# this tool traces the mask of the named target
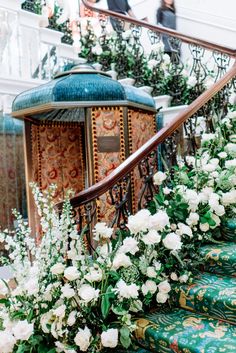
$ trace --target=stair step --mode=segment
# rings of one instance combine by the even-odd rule
[[[236,353],[236,326],[221,321],[206,317],[200,314],[194,313],[181,309],[175,309],[168,313],[162,313],[158,312],[148,315],[144,318],[137,321],[136,340],[142,345],[153,352],[164,353],[217,353]]]
[[[223,275],[227,275],[236,276],[236,243],[222,243],[218,245],[213,244],[202,247],[200,251],[201,255],[205,260],[205,265],[204,267],[206,271]]]
[[[175,289],[177,302],[179,306],[185,309],[201,313],[204,313],[210,316],[228,321],[236,325],[236,278],[206,273],[202,273],[195,277],[192,284],[176,285]]]

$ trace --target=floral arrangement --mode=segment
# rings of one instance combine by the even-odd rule
[[[201,147],[196,157],[186,157],[187,166],[180,160],[171,179],[168,174],[160,171],[154,175],[154,183],[159,189],[148,209],[144,209],[129,217],[126,231],[116,231],[103,223],[97,223],[93,231],[94,241],[98,244],[92,254],[88,250],[83,234],[78,234],[72,215],[69,200],[65,201],[61,217],[56,213],[51,200],[56,187],[52,186],[46,194],[42,194],[37,186],[33,184],[33,191],[41,220],[42,236],[40,244],[36,245],[29,228],[20,215],[15,211],[17,222],[17,228],[14,234],[6,230],[0,233],[0,241],[5,243],[10,258],[1,261],[11,266],[14,277],[11,283],[0,279],[1,310],[0,353],[20,352],[45,353],[63,352],[67,353],[86,352],[93,353],[115,348],[120,345],[127,349],[131,346],[136,328],[135,319],[152,308],[171,304],[174,299],[174,287],[180,283],[190,282],[194,272],[202,264],[197,251],[203,242],[216,241],[220,236],[221,225],[227,217],[235,218],[236,204],[236,111],[229,113],[217,126],[214,133],[203,133]]]

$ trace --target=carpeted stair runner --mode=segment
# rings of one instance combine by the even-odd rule
[[[235,223],[233,222],[224,227],[223,240],[220,244],[212,244],[203,246],[200,251],[201,255],[204,260],[204,272],[195,277],[191,284],[176,284],[173,296],[175,299],[176,308],[167,313],[153,313],[137,321],[138,328],[136,331],[136,337],[139,344],[152,352],[163,353],[236,353],[236,230]]]

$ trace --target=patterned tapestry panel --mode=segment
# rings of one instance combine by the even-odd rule
[[[18,121],[10,116],[4,115],[6,116],[1,115],[0,118],[0,227],[3,229],[8,228],[12,228],[14,219],[12,215],[12,209],[15,208],[26,218],[26,190],[25,179],[24,160],[23,137],[23,123]]]
[[[148,112],[144,112],[137,110],[129,110],[128,115],[129,138],[130,154],[134,152],[139,148],[146,142],[156,133],[156,129],[155,114]],[[136,167],[133,172],[132,185],[132,202],[133,212],[136,212],[138,207],[138,201],[140,193],[142,186],[142,181],[140,177],[138,167]]]
[[[123,112],[122,108],[94,108],[92,111],[92,128],[93,150],[94,180],[95,183],[103,179],[119,166],[125,158],[124,138],[123,119]],[[100,205],[98,218],[109,223],[112,219],[114,215],[113,207],[111,207],[111,200],[109,194],[100,196]]]
[[[39,184],[44,191],[53,183],[57,185],[57,192],[55,196],[55,202],[62,200],[65,196],[67,190],[72,190],[76,193],[84,189],[85,180],[82,135],[83,125],[80,123],[48,123],[38,126],[32,125],[31,134],[32,132],[32,152],[33,174],[33,180]]]

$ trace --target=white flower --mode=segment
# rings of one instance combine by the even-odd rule
[[[141,289],[143,294],[146,295],[150,292],[152,294],[154,294],[157,290],[157,286],[155,282],[151,280],[147,280],[142,286]]]
[[[136,235],[137,234],[140,232],[145,231],[147,230],[149,221],[150,213],[147,209],[142,209],[134,215],[129,216],[128,221],[127,227],[128,227],[131,233],[132,234]]]
[[[8,293],[8,289],[5,283],[0,279],[0,295],[4,296]]]
[[[155,266],[156,271],[160,271],[162,265],[161,262],[154,260],[153,262],[154,268]]]
[[[92,48],[92,53],[96,55],[101,55],[103,51],[101,46],[98,44],[96,45]]]
[[[81,299],[86,303],[87,303],[93,300],[97,300],[98,299],[100,290],[97,289],[97,290],[91,286],[87,284],[84,284],[79,288],[78,293]]]
[[[221,217],[222,216],[225,214],[225,209],[223,205],[218,205],[214,208],[214,213],[215,211],[216,215]]]
[[[209,224],[207,223],[200,223],[200,225],[199,226],[201,231],[203,232],[207,232],[210,228]]]
[[[63,274],[65,267],[66,266],[61,263],[56,263],[56,264],[52,266],[50,270],[52,274],[56,275]]]
[[[170,194],[172,190],[170,188],[166,187],[163,188],[163,192],[165,195],[169,195]]]
[[[186,220],[186,222],[189,226],[193,226],[198,224],[199,219],[199,215],[195,212],[190,212],[189,216]]]
[[[189,76],[187,82],[187,84],[190,88],[195,86],[197,84],[197,80],[195,76]]]
[[[151,70],[158,65],[158,61],[154,59],[152,59],[148,61],[148,65],[147,63],[149,69]]]
[[[160,185],[162,184],[164,180],[166,180],[167,177],[166,174],[160,171],[158,171],[158,172],[154,174],[153,179],[154,186],[155,185]]]
[[[73,281],[79,278],[80,277],[80,273],[78,272],[77,268],[73,266],[71,266],[67,267],[64,271],[64,277],[70,281]]]
[[[106,223],[102,222],[96,224],[94,229],[93,231],[95,235],[94,240],[99,241],[101,239],[107,239],[111,238],[111,237],[113,233],[113,228],[111,228],[107,227]]]
[[[191,228],[183,223],[178,223],[178,229],[179,227],[178,234],[180,235],[184,235],[182,234],[188,235],[191,239],[193,236],[193,234]]]
[[[164,293],[169,293],[171,291],[171,287],[168,281],[167,280],[163,280],[165,281],[160,282],[157,287],[158,287],[159,292]]]
[[[53,314],[61,319],[65,317],[66,305],[62,304],[64,305],[61,305],[57,308],[53,310]]]
[[[14,326],[12,329],[13,334],[17,340],[25,340],[27,341],[33,333],[34,331],[34,325],[27,322],[27,320],[23,320],[25,321],[18,321]]]
[[[147,272],[146,272],[148,277],[151,278],[155,278],[157,276],[155,267],[150,266],[148,267],[147,268]]]
[[[112,328],[105,331],[103,331],[101,335],[101,342],[103,346],[104,347],[115,348],[117,346],[118,342],[118,329],[114,329]]]
[[[207,77],[205,81],[204,82],[205,85],[208,90],[214,83],[215,82],[213,77]]]
[[[173,232],[168,234],[167,235],[163,240],[163,243],[166,248],[172,250],[180,250],[182,245],[180,236]]]
[[[5,330],[6,331],[0,331],[0,352],[3,353],[12,353],[15,343],[16,345],[16,340],[13,335],[9,332]]]
[[[157,244],[161,241],[161,237],[157,231],[153,229],[151,230],[147,233],[143,235],[142,240],[146,245],[152,245]]]
[[[128,267],[132,265],[132,263],[130,259],[130,257],[123,253],[117,253],[114,258],[112,265],[113,269],[117,270],[118,269],[121,267],[127,268]]]
[[[35,278],[31,278],[24,284],[24,288],[29,295],[36,295],[38,293],[39,289],[38,279],[36,276]]]
[[[158,292],[156,296],[156,300],[157,302],[162,304],[166,302],[168,300],[169,296],[167,293],[159,292]]]
[[[212,218],[216,224],[215,226],[211,226],[212,230],[213,229],[220,225],[221,221],[219,217],[217,215],[213,214],[212,213]]]
[[[61,288],[62,293],[62,297],[64,297],[68,299],[73,297],[75,296],[75,292],[73,288],[67,283]]]
[[[197,192],[193,190],[189,189],[188,188],[185,192],[184,197],[187,201],[188,202],[190,211],[195,212],[197,208],[200,201],[200,198]]]
[[[85,278],[90,282],[100,282],[102,279],[102,271],[99,267],[99,269],[91,268],[89,273],[85,275]]]
[[[235,158],[236,156],[236,143],[228,143],[225,147],[226,152],[228,152],[231,157]]]
[[[236,158],[234,158],[234,159],[226,161],[225,164],[225,166],[227,169],[234,168],[236,167]]]
[[[224,193],[221,197],[221,201],[224,206],[230,205],[231,204],[235,204],[236,202],[236,190],[234,189],[226,193]]]
[[[118,283],[117,284],[117,290],[120,298],[123,299],[131,299],[129,298],[137,299],[138,297],[138,293],[139,287],[135,284],[133,284],[127,285],[124,280],[120,279]]]
[[[169,65],[171,61],[170,58],[171,57],[167,54],[164,54],[162,58],[163,58],[164,65]]]
[[[119,253],[128,253],[128,252],[133,255],[135,255],[135,253],[139,251],[138,243],[137,240],[132,237],[126,237],[123,241],[123,243],[119,250]]]
[[[173,281],[177,281],[178,279],[178,277],[176,273],[174,272],[172,272],[170,276],[170,277]]]
[[[154,52],[152,53],[157,53],[165,51],[164,50],[164,45],[160,40],[160,42],[153,44],[152,43],[151,50]]]
[[[219,154],[218,152],[218,157],[222,159],[225,159],[227,157],[227,153],[225,152],[220,152]]]
[[[215,139],[216,137],[217,136],[213,133],[205,133],[201,135],[203,136],[202,137],[201,141],[203,145],[205,142],[209,142]]]
[[[71,312],[70,313],[68,317],[67,322],[67,323],[69,326],[73,326],[76,321],[77,312],[75,310]]]
[[[79,330],[74,339],[76,345],[79,346],[80,350],[84,352],[88,350],[90,344],[90,340],[92,336],[91,332],[87,326],[83,329],[79,329]]]
[[[189,277],[188,276],[187,274],[183,274],[185,275],[181,275],[179,278],[180,283],[186,283],[187,282]]]
[[[169,225],[169,218],[166,212],[161,210],[155,214],[151,216],[150,215],[149,222],[149,229],[153,229],[157,231],[163,231],[165,227]]]

